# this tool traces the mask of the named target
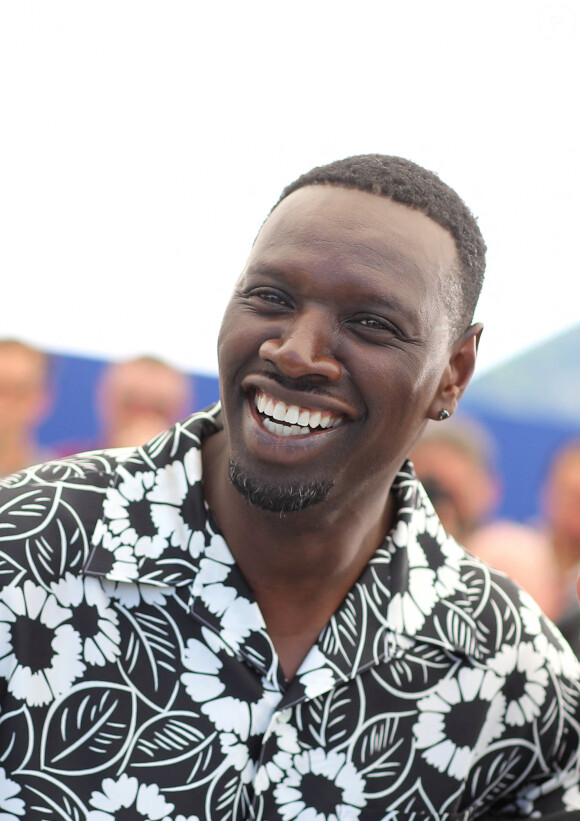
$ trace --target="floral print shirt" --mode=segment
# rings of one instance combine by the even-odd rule
[[[578,808],[579,664],[567,645],[526,594],[468,554],[445,534],[409,462],[401,469],[393,489],[399,504],[396,525],[321,634],[290,684],[285,680],[258,607],[206,505],[202,494],[200,440],[219,428],[219,404],[183,422],[142,448],[94,452],[34,467],[0,482],[0,676],[2,680],[0,726],[0,819],[99,821],[146,819],[150,821],[394,821],[398,819],[463,819],[501,812],[524,815]]]

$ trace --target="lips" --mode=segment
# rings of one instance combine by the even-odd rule
[[[301,436],[340,426],[344,421],[344,417],[328,411],[323,411],[296,405],[289,405],[282,401],[271,396],[263,391],[258,389],[255,394],[254,399],[255,406],[261,416],[264,427],[271,433],[281,436]]]

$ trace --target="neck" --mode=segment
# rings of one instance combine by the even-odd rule
[[[255,596],[287,677],[291,677],[329,619],[339,606],[390,529],[394,518],[394,503],[387,487],[368,488],[354,499],[344,500],[341,505],[324,502],[300,512],[285,514],[266,512],[252,506],[231,484],[223,451],[223,434],[216,434],[204,443],[204,486],[206,499],[235,559]]]

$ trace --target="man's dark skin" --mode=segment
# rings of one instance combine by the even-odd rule
[[[444,408],[452,414],[472,375],[482,326],[475,324],[459,336],[452,332],[445,294],[459,267],[455,242],[448,231],[422,213],[379,195],[335,186],[317,185],[300,188],[281,202],[264,223],[225,314],[218,342],[224,430],[207,439],[203,449],[205,494],[211,510],[260,607],[286,677],[291,680],[320,633],[392,526],[394,511],[390,489],[397,472],[428,419],[437,419]],[[326,488],[322,499],[299,511],[273,511],[249,502],[229,480],[230,459],[259,493],[275,487],[292,499],[295,486]],[[286,436],[267,428],[256,407],[256,400],[282,402],[300,412],[321,410],[328,427]]]

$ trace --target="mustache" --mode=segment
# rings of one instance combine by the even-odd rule
[[[324,384],[315,377],[301,377],[294,379],[274,371],[264,374],[270,379],[286,389],[301,392],[312,394],[317,394],[323,396],[329,396],[334,395],[332,391],[327,389]]]

